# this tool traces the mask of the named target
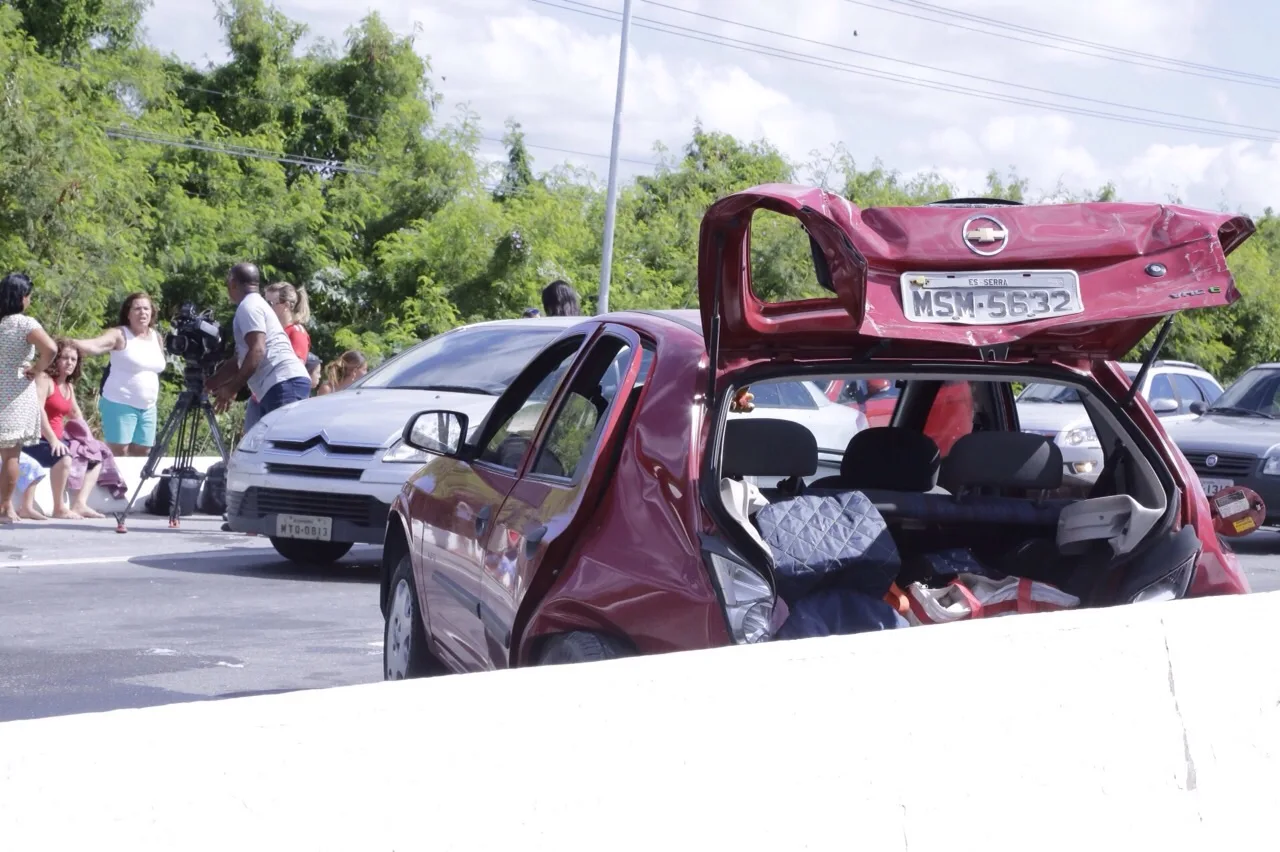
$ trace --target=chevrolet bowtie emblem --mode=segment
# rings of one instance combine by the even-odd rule
[[[990,243],[1006,239],[1008,235],[1006,230],[989,227],[981,227],[966,232],[966,239],[980,243]]]

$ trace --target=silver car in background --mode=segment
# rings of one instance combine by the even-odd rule
[[[567,329],[583,321],[582,317],[548,317],[486,322],[460,327],[426,340],[382,364],[345,390],[303,400],[268,414],[242,438],[228,465],[227,516],[231,530],[268,536],[280,555],[303,564],[328,564],[344,556],[355,543],[382,544],[390,505],[408,478],[427,460],[425,454],[401,443],[403,427],[411,415],[426,408],[463,411],[478,428],[500,394],[538,352]]]

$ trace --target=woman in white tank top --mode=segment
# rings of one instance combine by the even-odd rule
[[[110,353],[110,362],[99,400],[104,439],[115,455],[146,456],[155,442],[157,408],[160,386],[159,377],[168,364],[160,335],[153,327],[156,317],[151,300],[145,293],[132,293],[122,303],[118,326],[93,339],[74,341],[84,356],[93,356]]]

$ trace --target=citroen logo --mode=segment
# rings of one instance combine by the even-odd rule
[[[1001,252],[1008,244],[1009,234],[1007,228],[998,220],[986,215],[972,217],[965,221],[962,231],[963,241],[970,251],[981,256],[993,256]]]
[[[1219,459],[1218,455],[1214,454],[1210,454],[1205,458],[1205,463],[1206,467],[1213,468],[1218,464]]]

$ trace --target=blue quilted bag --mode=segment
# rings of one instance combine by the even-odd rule
[[[851,589],[877,599],[886,595],[901,569],[901,558],[884,518],[869,499],[858,490],[834,494],[805,495],[776,502],[760,509],[755,516],[759,531],[772,552],[779,594],[790,604],[820,586],[835,586]]]

